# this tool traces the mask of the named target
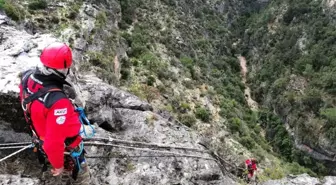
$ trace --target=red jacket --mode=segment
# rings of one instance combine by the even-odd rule
[[[79,132],[81,125],[78,114],[75,110],[73,105],[63,92],[57,91],[59,92],[51,92],[32,102],[30,111],[31,117],[30,115],[35,131],[41,140],[43,140],[43,148],[47,156],[49,161],[54,168],[61,168],[64,164],[64,160],[65,142],[66,138],[75,137]],[[27,85],[28,91],[35,93],[44,86],[52,84],[62,89],[63,88],[63,84],[56,80],[56,77],[45,76],[37,72],[36,72],[28,77]],[[76,147],[81,140],[79,135],[71,145],[75,144]],[[23,91],[23,87],[20,83],[20,98],[22,102]]]
[[[250,159],[247,159],[245,162],[246,166],[247,166],[251,165],[250,169],[254,171],[257,170],[257,166],[255,162],[254,164]]]

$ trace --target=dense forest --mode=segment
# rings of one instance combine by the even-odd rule
[[[266,128],[270,129],[268,137],[274,139],[274,146],[288,161],[297,161],[301,164],[310,167],[315,171],[322,173],[329,173],[320,163],[316,163],[293,148],[293,138],[289,138],[282,123],[286,122],[295,132],[295,138],[302,143],[314,148],[319,148],[321,138],[328,138],[331,146],[335,146],[336,128],[335,89],[336,51],[335,44],[336,39],[335,24],[330,12],[321,1],[313,1],[307,0],[298,2],[289,0],[287,1],[271,1],[267,8],[257,13],[253,13],[243,16],[239,26],[246,28],[244,33],[240,33],[243,37],[241,50],[248,58],[254,71],[249,77],[249,83],[253,90],[254,98],[270,111],[275,111],[281,118],[281,122],[269,122]]]

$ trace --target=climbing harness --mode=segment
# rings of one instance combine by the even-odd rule
[[[84,154],[86,153],[84,149],[84,143],[82,140],[78,145],[78,146],[72,149],[67,148],[67,151],[64,152],[65,156],[65,166],[68,170],[72,171],[72,175],[73,179],[76,179],[78,174],[82,169],[81,164],[86,162]],[[90,123],[90,122],[86,116],[83,108],[78,106],[72,101],[73,104],[75,108],[75,111],[78,112],[82,130],[80,130],[80,131],[76,137],[83,134],[85,136],[83,137],[91,138],[95,135],[95,131],[93,127]],[[92,132],[88,135],[84,125],[88,125]]]
[[[71,166],[72,170],[72,175],[73,179],[76,179],[78,174],[82,169],[81,168],[81,163],[84,162],[85,162],[84,153],[84,145],[82,141],[75,149],[71,151],[69,157],[73,158],[72,159],[74,161],[71,161],[71,159],[68,159],[69,161],[67,162],[73,163],[73,166]],[[67,158],[67,156],[64,157]]]

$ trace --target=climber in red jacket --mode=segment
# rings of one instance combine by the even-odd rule
[[[64,160],[65,157],[64,152],[71,152],[79,149],[82,144],[82,138],[79,134],[81,127],[79,115],[74,106],[63,90],[63,85],[70,85],[65,80],[72,64],[72,54],[71,50],[66,44],[60,43],[53,43],[45,48],[39,56],[43,66],[34,70],[29,70],[21,73],[20,93],[20,97],[26,120],[29,124],[34,137],[36,137],[41,146],[40,149],[44,152],[52,167],[51,172],[53,176],[58,176],[62,174],[64,170],[68,170],[69,162]],[[80,166],[82,164],[84,174],[89,177],[89,173],[84,156],[84,151],[79,157]]]
[[[255,177],[257,169],[257,160],[254,158],[250,158],[252,159],[247,159],[245,162],[246,169],[248,170],[248,181],[249,181],[253,178]]]

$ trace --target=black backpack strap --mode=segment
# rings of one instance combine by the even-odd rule
[[[54,88],[46,87],[47,88],[43,88],[37,92],[33,94],[32,94],[24,99],[23,100],[21,104],[28,124],[30,127],[32,132],[32,136],[36,135],[39,139],[39,136],[36,131],[36,129],[35,129],[31,119],[31,106],[33,102],[42,96],[50,92],[53,92],[62,91],[62,90],[58,88]]]
[[[27,104],[31,103],[35,100],[36,100],[41,97],[50,92],[62,91],[61,89],[53,87],[45,87],[41,89],[37,92],[32,94],[23,100],[22,105],[23,110],[25,111],[29,110],[27,108]]]

